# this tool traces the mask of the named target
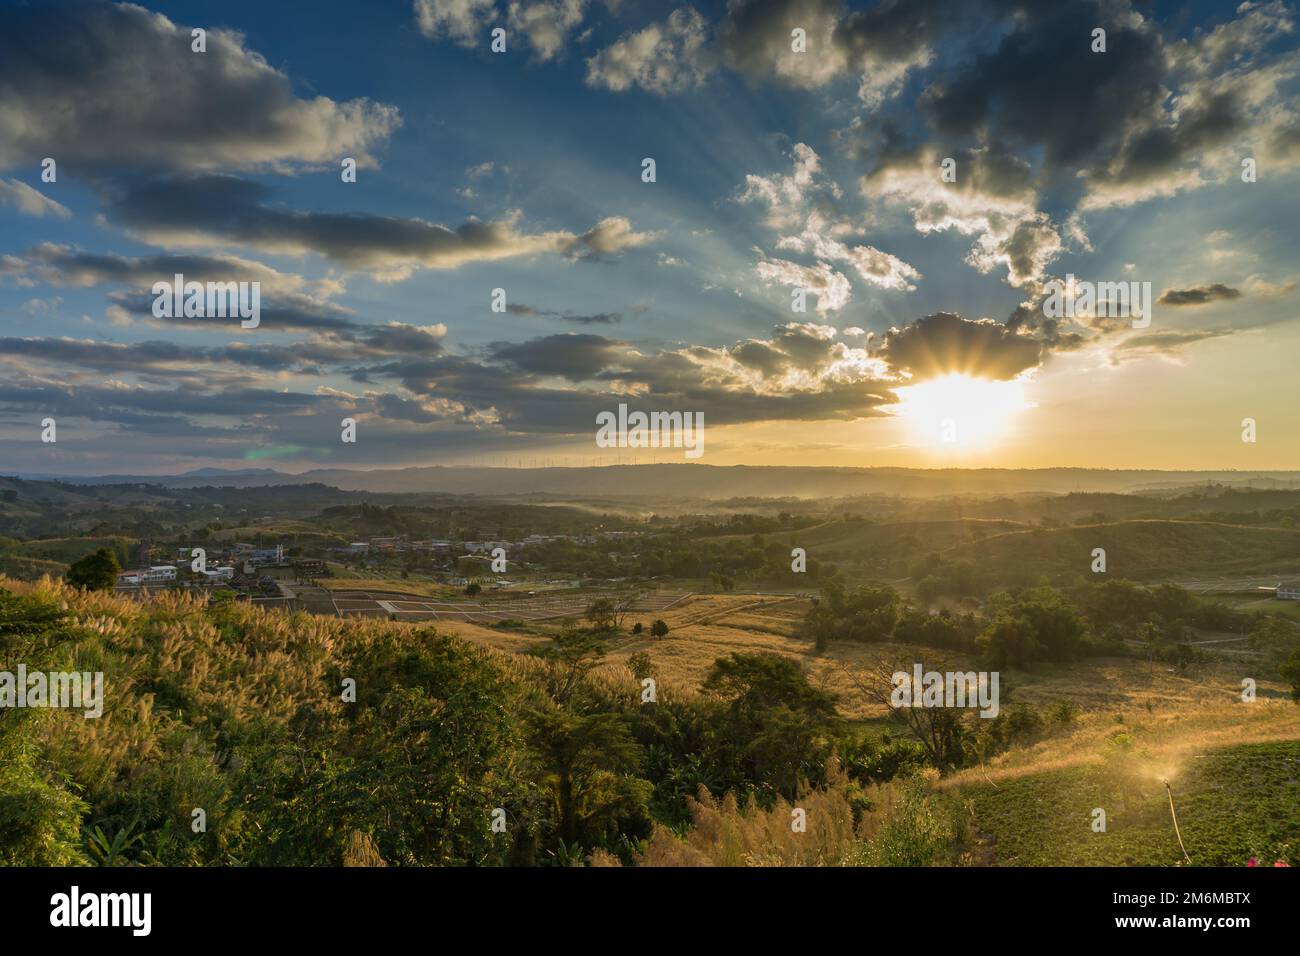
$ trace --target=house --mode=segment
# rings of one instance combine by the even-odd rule
[[[1280,600],[1300,601],[1300,582],[1291,582],[1284,584],[1279,584],[1275,591],[1275,597]]]
[[[173,565],[162,565],[151,567],[140,576],[140,584],[154,584],[172,582],[177,579],[177,568]]]

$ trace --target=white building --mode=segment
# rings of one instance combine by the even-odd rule
[[[141,583],[145,584],[162,583],[175,581],[177,577],[177,568],[173,565],[162,565],[151,567],[141,575]]]
[[[1289,583],[1287,584],[1279,584],[1276,589],[1275,594],[1276,598],[1280,600],[1285,600],[1300,601],[1300,583]]]

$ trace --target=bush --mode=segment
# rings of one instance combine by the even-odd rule
[[[652,623],[651,632],[652,636],[657,637],[666,636],[669,632],[669,626],[661,619],[657,619]]]
[[[108,548],[100,548],[93,553],[82,558],[72,564],[67,571],[67,580],[69,584],[87,590],[107,591],[114,588],[121,568],[113,551]]]
[[[1300,703],[1300,647],[1292,652],[1287,662],[1279,668],[1279,672],[1291,685],[1291,696],[1295,702]]]

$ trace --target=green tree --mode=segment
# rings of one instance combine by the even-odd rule
[[[741,759],[750,778],[757,784],[767,785],[788,798],[796,796],[801,780],[820,782],[833,735],[839,724],[834,694],[812,686],[798,662],[776,653],[735,654],[716,660],[702,688],[728,705],[723,721],[723,736],[741,747]]]
[[[628,658],[627,665],[635,677],[639,681],[652,676],[655,672],[655,668],[649,654],[645,652],[637,652]]]
[[[556,831],[563,843],[589,846],[605,845],[612,836],[621,830],[620,821],[627,819],[639,822],[648,830],[646,805],[653,787],[649,782],[634,777],[641,760],[641,751],[621,714],[612,713],[583,713],[549,701],[528,711],[528,741],[542,774],[542,784],[551,794],[556,820]]]
[[[1300,648],[1293,650],[1288,660],[1279,668],[1279,672],[1291,685],[1291,696],[1294,702],[1300,703]]]
[[[299,734],[250,751],[244,774],[254,792],[244,805],[255,812],[261,833],[252,862],[261,865],[338,865],[353,832],[366,834],[385,861],[410,865],[479,865],[501,861],[510,844],[491,831],[492,813],[498,806],[517,816],[527,799],[521,727],[513,711],[512,689],[487,654],[455,638],[427,628],[408,632],[384,626],[344,649],[329,682],[335,688],[343,675],[356,679],[359,701],[298,712]]]
[[[85,590],[100,591],[112,590],[116,584],[121,568],[113,551],[108,548],[99,548],[93,553],[82,558],[70,565],[66,577],[68,583]]]
[[[651,626],[651,636],[658,637],[666,636],[669,632],[669,626],[661,619],[656,619]]]
[[[527,706],[528,742],[543,785],[550,795],[561,852],[568,854],[574,846],[606,846],[618,832],[648,835],[650,823],[647,804],[654,787],[636,776],[643,754],[623,715],[604,710],[586,683],[588,674],[603,662],[605,647],[598,635],[567,628],[553,637],[550,645],[529,652],[547,663],[546,695]]]
[[[609,598],[598,598],[590,603],[585,612],[585,617],[594,629],[603,631],[613,629],[616,623],[617,609],[615,601]]]

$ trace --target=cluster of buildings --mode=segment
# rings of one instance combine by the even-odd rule
[[[193,571],[193,547],[177,547],[173,564],[159,564],[118,573],[118,588],[161,587],[181,582],[206,583],[215,586],[231,583],[241,577],[255,578],[258,568],[285,565],[284,545],[262,548],[247,543],[237,543],[227,548],[204,548],[205,571]],[[313,573],[324,574],[324,562],[305,562],[319,566]]]
[[[455,541],[447,539],[410,540],[405,536],[372,537],[367,541],[353,542],[345,546],[328,548],[331,553],[346,556],[365,556],[370,554],[420,552],[449,555],[453,553],[488,554],[498,548],[513,550],[557,540],[568,540],[583,544],[595,543],[596,538],[592,536],[552,535],[531,534],[517,541],[501,540],[467,540]]]

